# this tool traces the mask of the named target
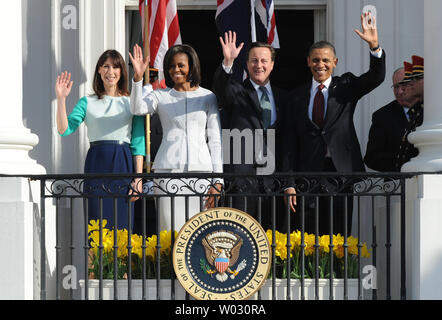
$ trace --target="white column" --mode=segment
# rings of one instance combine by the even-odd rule
[[[39,224],[38,218],[39,214],[38,206],[40,199],[38,182],[18,177],[0,177],[0,251],[3,257],[0,266],[0,299],[32,299],[39,296],[34,290],[35,271],[38,269],[39,251],[34,251],[39,235],[34,239],[35,226]],[[4,46],[0,52],[0,58],[2,62],[2,74],[0,78],[0,88],[2,88],[2,101],[0,105],[0,174],[16,175],[35,174],[45,174],[45,169],[34,160],[29,157],[28,153],[38,142],[38,137],[23,126],[22,114],[22,1],[0,1],[0,38]]]
[[[38,136],[31,133],[29,129],[25,128],[22,121],[22,22],[21,1],[2,1],[0,4],[0,38],[5,47],[0,52],[0,61],[3,61],[2,68],[2,75],[0,78],[0,88],[2,88],[2,101],[0,105],[0,174],[38,174],[45,173],[45,169],[34,160],[29,157],[28,153],[38,142]]]
[[[408,172],[435,172],[442,171],[442,103],[440,97],[440,91],[442,87],[442,66],[440,63],[440,54],[442,51],[442,35],[434,30],[441,30],[442,26],[442,19],[440,19],[440,10],[442,10],[442,2],[437,0],[427,0],[423,2],[424,4],[424,47],[425,81],[424,94],[425,98],[424,115],[424,122],[416,131],[410,134],[408,140],[416,146],[419,150],[419,155],[403,166],[401,171]]]
[[[411,261],[411,267],[407,272],[407,277],[411,286],[407,289],[409,299],[442,299],[442,275],[440,271],[442,267],[442,242],[438,240],[442,227],[442,220],[441,216],[442,208],[442,174],[428,174],[418,176],[407,181],[407,214],[411,219],[409,229],[411,233],[406,235],[412,239],[407,260]],[[442,104],[440,100],[440,91],[442,87],[440,56],[442,49],[442,35],[434,31],[442,29],[442,21],[439,16],[442,9],[442,2],[438,0],[425,0],[424,5],[424,55],[426,68],[425,73],[425,86],[424,90],[425,100],[423,125],[418,127],[416,131],[410,134],[408,139],[419,149],[419,155],[403,166],[401,171],[408,172],[437,172],[442,171]]]
[[[410,245],[407,249],[407,298],[417,300],[442,300],[442,275],[440,271],[442,268],[442,242],[439,238],[442,228],[442,199],[441,195],[442,185],[442,177],[439,175],[421,175],[412,179],[408,179],[406,186],[407,208],[406,206],[407,220],[407,246]]]

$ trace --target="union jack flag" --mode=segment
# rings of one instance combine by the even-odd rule
[[[255,8],[257,15],[260,18],[255,20],[256,25],[261,24],[266,31],[266,41],[275,48],[279,48],[279,40],[276,26],[276,22],[274,10],[274,5],[273,0],[255,0]]]
[[[258,41],[270,43],[274,48],[279,48],[279,40],[277,31],[273,0],[217,0],[217,9],[215,19],[217,28],[221,36],[226,32],[230,30],[235,31],[237,36],[237,44],[244,42],[246,48],[250,42]],[[244,71],[246,67],[245,59],[246,55],[246,50],[242,50],[234,63],[233,76],[239,80],[242,80]]]

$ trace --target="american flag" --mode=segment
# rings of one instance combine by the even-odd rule
[[[255,41],[267,42],[275,48],[279,48],[279,40],[276,25],[273,0],[217,0],[217,9],[215,17],[217,28],[222,37],[226,31],[232,30],[236,32],[237,36],[237,44],[244,42],[246,48],[249,43]],[[240,54],[234,63],[233,76],[239,80],[243,78],[243,72],[246,68],[245,60],[246,50],[241,50]]]
[[[146,38],[144,34],[145,26],[145,2],[147,2],[148,10],[149,31],[150,65],[159,70],[159,76],[160,80],[164,81],[163,68],[163,59],[165,54],[169,47],[177,44],[181,44],[181,38],[177,10],[175,0],[140,0],[139,7],[142,22],[143,38],[143,42]]]

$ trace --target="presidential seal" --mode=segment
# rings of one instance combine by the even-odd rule
[[[271,249],[265,232],[257,221],[246,213],[236,209],[221,207],[202,212],[194,216],[182,227],[175,241],[173,251],[173,263],[175,272],[180,283],[190,295],[199,300],[240,300],[250,298],[264,283],[270,270],[271,260]]]

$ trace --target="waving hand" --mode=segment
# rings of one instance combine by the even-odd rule
[[[240,52],[243,47],[244,43],[239,44],[239,46],[236,46],[236,32],[228,31],[229,32],[225,32],[224,39],[221,36],[220,39],[219,37],[222,48],[224,59],[223,64],[227,67],[229,67],[233,65],[233,61],[237,58]]]
[[[149,64],[149,55],[144,58],[143,57],[143,53],[141,48],[139,45],[135,44],[133,50],[133,56],[129,51],[129,56],[133,66],[134,72],[134,81],[137,82],[141,80],[142,80],[144,73],[147,68]]]
[[[354,30],[361,38],[362,39],[368,43],[370,47],[370,49],[375,48],[379,46],[378,37],[378,33],[377,31],[375,18],[372,16],[370,12],[361,15],[361,22],[362,32],[357,29]],[[364,23],[364,19],[367,19],[367,23]]]

